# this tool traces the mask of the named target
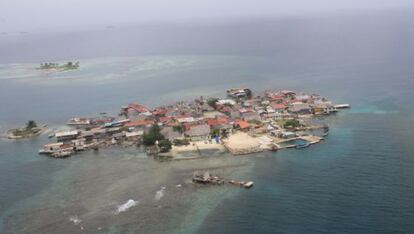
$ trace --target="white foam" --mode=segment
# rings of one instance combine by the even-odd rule
[[[154,199],[157,201],[158,201],[163,197],[165,193],[165,189],[167,188],[163,187],[161,189],[156,192]]]
[[[74,216],[69,217],[69,220],[72,222],[76,225],[82,222],[82,219],[81,221],[77,215],[76,215]]]
[[[116,212],[115,210],[115,214],[120,214],[118,213],[124,212],[131,208],[132,207],[136,206],[140,202],[136,201],[132,200],[134,199],[130,199],[125,203],[123,204],[118,206]]]

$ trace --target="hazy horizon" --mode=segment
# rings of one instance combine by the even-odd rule
[[[31,1],[27,0],[2,0],[0,4],[0,32],[7,33],[14,33],[40,31],[60,31],[68,29],[76,29],[100,25],[119,25],[145,23],[192,22],[196,21],[205,22],[223,22],[231,20],[235,20],[268,17],[270,18],[319,16],[329,14],[339,14],[349,12],[396,9],[401,9],[414,7],[414,2],[407,0],[386,1],[382,0],[369,0],[361,2],[356,0],[316,0],[312,1],[298,0],[289,1],[283,0],[259,0],[254,2],[245,0],[228,0],[224,2],[219,0],[199,1],[195,4],[189,0],[176,0],[172,1],[156,0],[147,2],[127,0],[111,1],[102,1],[94,0],[84,1],[76,0],[68,2],[59,2],[44,0]]]

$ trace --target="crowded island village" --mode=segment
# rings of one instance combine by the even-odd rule
[[[335,104],[320,95],[299,93],[287,90],[275,91],[266,91],[259,95],[254,93],[248,88],[233,88],[226,91],[225,98],[209,98],[199,97],[192,101],[180,101],[173,104],[151,108],[138,103],[131,103],[121,107],[119,115],[113,117],[102,115],[95,117],[74,117],[67,122],[68,130],[55,132],[48,136],[53,142],[42,146],[38,153],[57,158],[63,158],[89,150],[97,150],[108,147],[138,147],[150,155],[160,159],[192,159],[210,155],[220,152],[229,152],[234,155],[243,155],[266,151],[275,151],[290,148],[302,149],[322,141],[329,133],[329,126],[323,122],[326,116],[334,114],[343,108],[349,108],[350,104]]]

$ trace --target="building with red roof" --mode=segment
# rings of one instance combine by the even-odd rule
[[[246,121],[242,120],[238,119],[240,120],[235,120],[233,125],[234,125],[235,128],[240,128],[242,130],[246,130],[250,128],[250,124]]]
[[[131,122],[125,124],[126,127],[143,127],[151,125],[155,123],[153,120],[141,120],[137,121]]]

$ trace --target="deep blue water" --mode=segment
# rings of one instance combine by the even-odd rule
[[[105,111],[116,113],[121,105],[136,100],[152,106],[182,98],[186,99],[200,96],[223,95],[226,88],[244,85],[257,90],[288,88],[311,93],[319,93],[339,103],[350,103],[353,107],[325,120],[330,126],[330,134],[325,142],[300,150],[289,150],[253,156],[251,161],[254,166],[248,178],[255,181],[254,189],[239,192],[222,200],[209,201],[211,208],[201,220],[186,220],[174,217],[182,232],[219,233],[411,233],[414,228],[414,147],[412,142],[414,122],[414,20],[413,15],[406,12],[388,13],[314,19],[271,20],[224,25],[149,27],[108,31],[29,36],[34,38],[0,39],[0,60],[4,63],[33,62],[33,64],[0,65],[0,130],[21,124],[30,118],[55,126],[61,124],[74,115],[90,115]],[[42,215],[37,198],[39,194],[49,193],[54,180],[65,181],[76,178],[77,171],[68,165],[88,160],[80,157],[67,160],[54,160],[38,156],[36,150],[48,140],[42,137],[31,140],[15,141],[0,141],[0,213],[4,228],[24,224],[19,215],[36,213]],[[35,73],[31,70],[40,60],[81,58],[81,70],[70,73],[47,76]],[[64,221],[57,221],[34,232],[41,232]],[[117,225],[118,229],[136,230],[129,225]],[[57,195],[49,194],[49,198],[62,199]],[[179,210],[183,215],[190,210]],[[201,223],[195,229],[192,223]],[[109,158],[97,158],[103,162]],[[62,41],[68,45],[62,48]],[[104,58],[87,58],[109,56]]]

